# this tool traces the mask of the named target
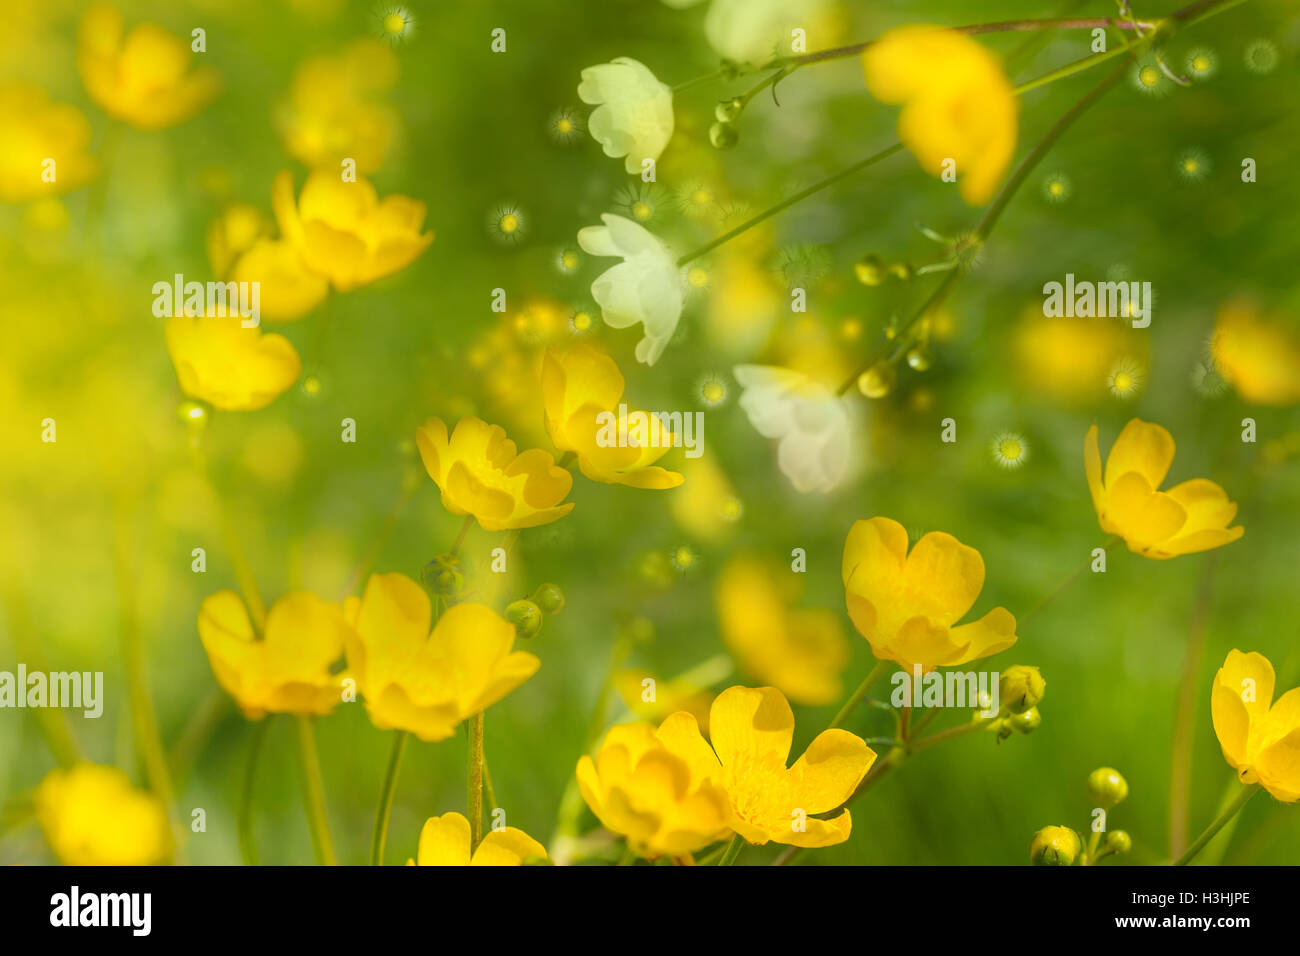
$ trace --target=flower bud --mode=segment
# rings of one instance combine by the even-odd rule
[[[1072,866],[1081,852],[1082,844],[1078,834],[1070,828],[1059,826],[1049,826],[1038,831],[1031,840],[1030,850],[1031,864],[1038,866]]]
[[[1132,846],[1132,840],[1129,834],[1123,830],[1114,830],[1107,833],[1105,842],[1106,850],[1112,853],[1121,854],[1128,853]]]
[[[532,638],[538,634],[542,626],[543,617],[541,609],[532,600],[521,599],[513,602],[506,607],[504,614],[505,619],[514,625],[517,637],[526,638]]]
[[[425,565],[421,573],[421,581],[426,590],[435,595],[445,597],[456,597],[463,591],[465,584],[464,567],[460,560],[454,555],[448,553],[437,556]]]
[[[1128,795],[1128,785],[1124,777],[1115,769],[1108,767],[1102,767],[1093,771],[1088,778],[1088,790],[1090,798],[1096,806],[1108,809],[1121,803]]]
[[[914,274],[913,268],[907,262],[897,262],[889,265],[889,272],[896,278],[902,281],[908,281],[912,279]]]
[[[1037,729],[1041,724],[1041,716],[1037,708],[1032,707],[1022,713],[1010,715],[1007,719],[1008,725],[1016,731],[1022,734],[1027,734]]]
[[[710,127],[709,134],[710,142],[716,149],[723,150],[730,149],[736,146],[739,140],[739,134],[735,124],[728,122],[716,122]]]
[[[892,364],[885,360],[877,362],[859,376],[858,387],[864,396],[874,399],[882,398],[891,392],[897,380],[897,374]]]
[[[865,255],[854,264],[855,275],[859,282],[868,286],[878,286],[884,282],[886,277],[885,269],[878,257],[871,255]]]
[[[537,588],[531,599],[544,614],[552,615],[560,613],[564,608],[566,603],[564,594],[557,584],[550,583],[544,583]]]
[[[932,358],[928,350],[924,346],[913,346],[907,353],[906,358],[909,367],[916,371],[921,372],[927,371],[932,366]]]
[[[1001,674],[999,691],[1002,705],[1012,713],[1017,714],[1037,706],[1044,696],[1045,690],[1045,682],[1037,667],[1025,665],[1014,665]]]
[[[720,101],[715,108],[715,119],[722,124],[733,123],[737,120],[744,108],[744,101],[739,97],[734,97],[728,100]]]

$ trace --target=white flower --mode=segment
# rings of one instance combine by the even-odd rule
[[[578,242],[582,249],[595,256],[618,256],[625,260],[601,274],[592,285],[592,295],[601,308],[604,320],[612,328],[625,328],[643,322],[645,335],[636,347],[636,359],[651,366],[656,362],[675,331],[682,309],[683,298],[681,278],[675,259],[664,244],[639,224],[615,214],[602,214],[605,225],[586,227],[578,232]]]
[[[606,155],[613,157],[626,156],[625,167],[628,173],[640,173],[644,159],[657,159],[672,136],[674,121],[671,89],[657,79],[647,67],[632,58],[620,57],[609,63],[583,69],[577,92],[583,102],[598,105],[588,119],[587,126],[593,138],[601,144]]]
[[[723,57],[740,62],[763,64],[775,56],[791,53],[791,29],[798,26],[806,31],[825,5],[825,0],[713,0],[705,20],[705,32],[710,45]]]
[[[795,371],[771,366],[741,365],[734,368],[734,376],[743,389],[738,402],[754,427],[763,437],[778,439],[778,465],[798,492],[818,491],[828,492],[840,484],[848,473],[850,442],[850,417],[847,403],[824,386]]]

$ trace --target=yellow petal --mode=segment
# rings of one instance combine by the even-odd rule
[[[468,820],[458,812],[448,812],[439,817],[430,817],[421,830],[418,847],[418,866],[466,866],[471,864],[470,849],[471,832]]]
[[[1273,695],[1275,678],[1271,663],[1263,655],[1253,652],[1245,654],[1235,649],[1228,654],[1224,664],[1216,674],[1213,686],[1211,705],[1213,726],[1225,758],[1230,765],[1239,769],[1246,766],[1249,758],[1248,747],[1252,722],[1263,719],[1268,712]]]
[[[1125,473],[1136,472],[1144,477],[1151,490],[1158,489],[1166,477],[1175,454],[1175,443],[1171,434],[1161,426],[1134,418],[1128,423],[1117,438],[1108,456],[1105,471],[1105,486],[1113,493],[1113,486]]]
[[[1099,432],[1098,426],[1092,425],[1086,434],[1084,448],[1086,477],[1094,507],[1099,517],[1106,511],[1106,494],[1102,479],[1102,470],[1098,436]]]
[[[491,866],[518,866],[531,857],[547,858],[546,850],[542,845],[518,828],[506,827],[500,830],[493,830],[484,836],[470,863],[474,866],[486,865]]]
[[[784,769],[792,744],[794,725],[794,715],[784,696],[777,689],[770,687],[753,689],[734,685],[718,695],[711,708],[709,724],[713,747],[723,767],[738,769],[756,763],[775,761]]]
[[[1186,513],[1182,506],[1167,494],[1154,492],[1146,477],[1137,471],[1129,471],[1113,482],[1108,482],[1108,516],[1133,550],[1142,552],[1150,545],[1166,541],[1182,528],[1186,520]]]
[[[961,664],[993,655],[1014,645],[1017,640],[1015,618],[1005,608],[997,607],[977,621],[951,629],[950,638],[956,645],[965,645],[965,649],[952,664]]]
[[[721,772],[721,766],[713,750],[703,738],[695,717],[685,711],[672,714],[663,721],[655,735],[668,750],[683,760],[691,771],[692,787],[706,780],[719,778]]]
[[[918,612],[923,611],[936,620],[949,625],[955,623],[969,610],[982,589],[985,576],[984,563],[978,551],[963,544],[949,533],[933,532],[922,537],[913,548],[906,561],[904,575],[907,587],[914,597],[913,606]]]
[[[805,752],[789,770],[792,792],[801,807],[809,814],[824,813],[842,805],[853,793],[875,760],[877,755],[859,736],[836,728],[822,732],[814,739]]]

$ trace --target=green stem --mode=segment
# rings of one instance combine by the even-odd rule
[[[272,718],[265,718],[254,723],[244,770],[244,775],[237,812],[237,830],[242,859],[245,866],[260,866],[256,846],[252,818],[252,805],[255,771],[262,746]]]
[[[471,831],[471,853],[476,850],[482,838],[483,757],[484,713],[480,712],[470,719],[469,728],[469,742],[467,768],[467,809]]]
[[[1237,797],[1210,825],[1172,865],[1177,866],[1186,866],[1246,804],[1261,788],[1257,785],[1250,785],[1245,787]]]
[[[971,721],[914,741],[909,744],[909,750],[914,753],[922,751],[940,743],[986,729],[998,717],[991,717]]]
[[[744,846],[744,838],[737,833],[728,845],[725,851],[716,865],[721,866],[729,866],[734,864]]]
[[[1215,556],[1212,552],[1206,559],[1197,591],[1185,654],[1175,718],[1171,760],[1170,798],[1170,855],[1174,856],[1183,852],[1186,843],[1192,757],[1193,732],[1195,727],[1199,689],[1197,683],[1207,641],[1211,589]]]
[[[829,725],[827,729],[835,729],[843,726],[861,701],[865,698],[874,684],[881,678],[891,665],[886,661],[878,661],[866,677],[848,699]]]
[[[295,717],[298,743],[298,754],[302,776],[304,803],[317,860],[320,865],[333,866],[337,864],[329,829],[321,772],[311,719],[300,715]]]
[[[450,553],[454,556],[458,554],[471,527],[475,520],[473,514],[467,514],[464,519],[452,546]]]
[[[1063,578],[1059,583],[1024,614],[1019,619],[1019,624],[1022,626],[1037,615],[1087,569],[1096,558],[1091,556]],[[1122,540],[1120,536],[1112,535],[1103,546],[1103,551],[1108,553],[1112,549]]]
[[[377,809],[372,839],[371,866],[382,866],[384,857],[387,833],[399,770],[408,736],[408,732],[399,730],[394,732],[394,739],[386,774],[382,785],[379,803]]]

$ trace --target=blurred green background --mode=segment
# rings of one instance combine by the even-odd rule
[[[1208,341],[1219,304],[1245,294],[1284,314],[1300,315],[1296,98],[1300,11],[1281,0],[1253,0],[1171,40],[1173,59],[1207,47],[1219,64],[1212,78],[1153,97],[1123,82],[1067,134],[1015,199],[973,273],[956,286],[929,372],[904,371],[893,394],[861,406],[868,468],[830,496],[796,495],[738,406],[731,366],[752,361],[821,370],[834,383],[881,347],[884,323],[920,304],[934,278],[867,288],[854,281],[853,263],[865,253],[920,264],[939,254],[917,223],[951,236],[972,228],[980,215],[903,153],[806,201],[708,259],[710,287],[690,299],[676,339],[653,369],[634,363],[635,333],[597,326],[590,336],[617,358],[638,408],[701,409],[700,379],[721,375],[729,398],[706,412],[705,458],[726,476],[745,512],[725,529],[692,527],[672,504],[688,490],[644,491],[575,479],[571,516],[522,535],[508,590],[516,597],[549,579],[563,587],[569,604],[527,648],[543,660],[540,672],[487,714],[486,758],[508,821],[548,844],[619,635],[638,634],[627,663],[668,678],[722,652],[713,587],[729,554],[808,552],[805,603],[844,612],[839,556],[852,521],[885,514],[917,534],[943,529],[982,552],[989,574],[976,613],[1000,604],[1021,615],[1104,542],[1083,480],[1082,436],[1097,421],[1105,450],[1132,416],[1168,427],[1179,445],[1170,480],[1209,476],[1238,501],[1245,538],[1219,551],[1158,562],[1113,549],[1106,575],[1083,575],[1021,630],[1019,644],[979,667],[1037,664],[1049,683],[1039,731],[998,744],[982,735],[921,754],[855,804],[851,840],[801,857],[801,864],[1022,864],[1038,827],[1089,825],[1085,776],[1100,764],[1119,768],[1132,791],[1109,821],[1133,834],[1132,863],[1158,862],[1168,850],[1171,745],[1177,688],[1199,601],[1205,601],[1205,649],[1197,678],[1189,830],[1208,824],[1233,777],[1209,727],[1209,683],[1229,648],[1262,651],[1279,671],[1279,692],[1300,682],[1296,541],[1300,536],[1298,412],[1249,406],[1206,371]],[[548,448],[534,376],[542,347],[568,339],[571,312],[593,308],[589,286],[609,260],[562,275],[554,261],[582,227],[638,198],[657,207],[647,227],[689,249],[793,191],[893,142],[898,111],[868,97],[857,58],[805,68],[748,107],[735,150],[712,150],[706,135],[716,101],[751,86],[754,78],[699,84],[675,97],[677,131],[648,190],[586,135],[567,145],[547,134],[558,108],[587,113],[574,92],[582,68],[631,55],[671,86],[716,70],[699,7],[681,11],[651,1],[406,3],[417,30],[394,49],[400,78],[384,97],[400,118],[400,134],[374,184],[427,202],[436,241],[409,269],[274,329],[292,339],[319,391],[296,387],[261,412],[214,414],[203,441],[266,598],[300,585],[334,598],[377,540],[376,569],[414,576],[457,532],[414,453],[413,431],[426,417],[479,414],[524,446]],[[270,181],[280,168],[306,173],[286,152],[273,117],[299,63],[375,33],[385,3],[220,2],[129,4],[127,21],[152,20],[183,36],[202,25],[223,92],[194,119],[160,133],[125,129],[101,182],[61,197],[67,220],[0,205],[0,386],[1,668],[18,659],[17,628],[41,645],[49,669],[105,671],[105,716],[69,719],[84,755],[144,779],[134,752],[121,657],[124,593],[136,601],[161,734],[174,747],[179,817],[206,808],[207,833],[185,833],[184,858],[195,865],[239,862],[234,813],[251,726],[218,691],[194,625],[201,598],[234,583],[212,503],[192,468],[176,382],[149,287],[177,272],[209,278],[204,230],[231,200],[269,208]],[[1041,286],[1066,274],[1153,282],[1153,323],[1115,346],[1140,364],[1145,381],[1136,397],[1116,398],[1104,387],[1111,360],[1041,337]],[[341,861],[364,862],[390,742],[357,706],[316,723],[331,826]],[[84,110],[100,145],[108,122],[82,89],[73,58],[80,3],[5,4],[0,81],[23,79]],[[903,22],[954,24],[1028,16],[1113,15],[1113,3],[919,2],[832,3],[809,27],[809,50],[867,39]],[[47,863],[52,857],[24,808],[29,792],[55,764],[31,711],[0,711],[0,863]],[[408,748],[390,827],[388,861],[412,857],[424,818],[465,807],[465,734]],[[273,719],[255,790],[257,841],[265,864],[311,861],[289,719]],[[1297,810],[1264,798],[1246,807],[1223,861],[1294,864],[1300,847]],[[1102,75],[1103,67],[1023,96],[1018,157]],[[1015,82],[1088,55],[1087,32],[1055,33],[1015,63]],[[1022,468],[999,468],[989,444],[1007,430],[1023,436],[1031,453]],[[687,546],[694,565],[657,583],[644,573],[648,557]],[[518,244],[498,243],[487,223],[499,208],[517,208],[526,228]],[[797,707],[796,756],[838,709]],[[684,216],[675,198],[694,183],[718,196],[705,218]],[[872,667],[869,649],[844,620],[854,650],[845,693]],[[473,529],[464,556],[481,567],[501,537]],[[849,725],[864,736],[886,732],[888,717],[863,709]],[[1262,39],[1277,53],[1270,71],[1248,69],[1246,51]],[[979,38],[1004,56],[1023,51],[1031,33]],[[1179,159],[1194,148],[1211,171],[1195,182],[1179,174]],[[102,239],[87,234],[88,205],[102,189]],[[1067,201],[1050,202],[1044,188],[1053,173],[1069,177]],[[789,287],[807,288],[809,313],[789,312]],[[57,445],[39,443],[41,418],[58,420]],[[357,444],[338,441],[341,418],[357,420]],[[1137,2],[1140,16],[1167,14],[1176,3]],[[944,417],[958,420],[958,443],[938,441]],[[208,549],[208,573],[190,572],[193,547]],[[1243,445],[1240,421],[1255,418],[1261,441]],[[1241,158],[1257,160],[1258,182],[1241,183]],[[490,311],[492,289],[507,289],[507,315]],[[490,52],[494,27],[507,29],[507,53]],[[743,863],[776,857],[771,846],[747,850]]]

